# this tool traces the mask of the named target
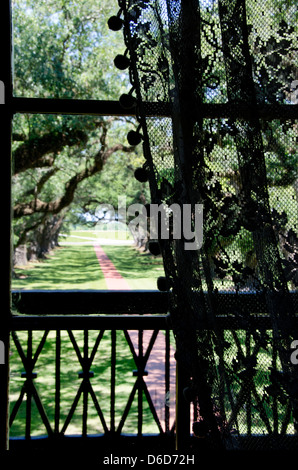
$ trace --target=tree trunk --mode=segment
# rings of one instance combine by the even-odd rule
[[[34,240],[31,246],[31,259],[35,257],[38,259],[44,259],[49,252],[57,245],[58,241],[59,232],[64,219],[64,212],[58,216],[49,217],[45,220],[44,224],[39,227],[35,233]]]
[[[15,249],[13,261],[14,266],[26,266],[28,263],[28,259],[27,246],[26,244],[22,244]]]

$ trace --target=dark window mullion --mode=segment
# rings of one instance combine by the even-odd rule
[[[28,98],[12,97],[11,109],[13,113],[74,115],[115,116],[136,116],[136,108],[125,109],[120,105],[119,101],[105,100],[56,99],[44,98]],[[252,115],[264,120],[283,119],[296,119],[298,116],[298,105],[282,104],[276,105],[257,105],[252,108],[244,105],[229,103],[216,104],[214,103],[202,103],[198,109],[198,113],[204,118],[237,118],[249,119]],[[171,117],[171,105],[167,102],[143,102],[142,106],[147,117]]]
[[[78,115],[127,116],[135,116],[135,112],[131,111],[124,111],[119,102],[118,101],[98,100],[59,99],[41,98],[26,98],[12,97],[12,109],[14,114],[18,113],[39,114]]]
[[[10,308],[10,286],[11,260],[9,247],[11,242],[11,144],[10,135],[11,137],[11,113],[12,79],[12,58],[11,53],[12,49],[11,36],[11,21],[10,0],[1,1],[0,29],[1,41],[1,66],[0,79],[3,83],[4,89],[4,104],[0,104],[1,129],[2,133],[1,144],[2,149],[1,162],[1,173],[2,177],[1,192],[1,200],[6,202],[3,205],[1,214],[2,224],[2,242],[4,247],[2,259],[2,293],[1,297],[2,307],[0,330],[0,341],[2,341],[4,346],[4,364],[0,364],[0,453],[8,449],[8,397],[9,391],[8,387],[9,379],[9,335],[11,315]]]

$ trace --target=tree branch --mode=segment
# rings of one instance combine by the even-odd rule
[[[62,150],[66,146],[72,146],[87,142],[87,134],[81,130],[75,129],[71,131],[70,130],[57,132],[57,131],[47,133],[40,137],[32,138],[22,144],[13,152],[14,172],[16,174],[24,171],[30,168],[49,166],[53,165],[54,157],[49,157],[49,154],[55,154]]]
[[[57,214],[64,208],[70,205],[74,198],[75,192],[78,186],[83,180],[92,176],[102,171],[103,167],[110,155],[117,151],[130,152],[134,151],[134,147],[127,147],[121,144],[116,144],[103,152],[100,150],[95,156],[93,165],[79,172],[69,179],[65,186],[65,191],[63,195],[55,200],[48,202],[44,202],[37,198],[27,203],[19,203],[14,206],[14,218],[17,219],[23,216],[29,216],[35,213],[48,213]]]
[[[51,169],[44,174],[33,188],[27,191],[26,191],[25,195],[27,196],[34,195],[36,198],[41,191],[43,187],[46,183],[53,175],[59,171],[59,168],[55,168],[57,167]]]

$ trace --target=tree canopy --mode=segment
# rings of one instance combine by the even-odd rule
[[[145,197],[146,188],[132,177],[134,170],[143,160],[141,149],[129,145],[126,139],[127,132],[135,125],[133,119],[95,116],[28,114],[14,115],[12,139],[13,180],[14,244],[16,249],[20,246],[28,248],[22,261],[33,256],[42,257],[57,241],[57,234],[66,220],[82,220],[82,214],[89,212],[94,213],[99,203],[117,204],[117,194],[127,194],[131,202]],[[122,33],[112,35],[106,22],[115,11],[118,3],[106,0],[99,3],[92,0],[73,2],[63,0],[53,1],[14,0],[12,9],[14,50],[14,95],[33,98],[102,99],[117,100],[122,92],[126,91],[129,83],[127,74],[117,69],[113,63],[114,56],[123,49]]]
[[[144,162],[140,146],[132,147],[127,143],[126,134],[136,124],[133,119],[112,117],[36,114],[16,114],[13,121],[13,175],[14,247],[27,246],[30,252],[25,256],[43,256],[55,241],[62,224],[71,221],[81,220],[84,213],[95,214],[98,204],[109,203],[116,207],[118,195],[128,195],[128,203],[149,201],[149,190],[146,184],[137,182],[133,177],[134,170]],[[125,49],[122,31],[110,31],[106,21],[118,10],[118,1],[82,0],[78,2],[62,0],[12,0],[14,59],[14,96],[46,98],[116,100],[130,88],[128,72],[116,68],[112,60]],[[293,2],[288,1],[288,8],[293,14],[290,21],[283,22],[284,11],[280,0],[266,0],[264,8],[264,18],[255,17],[254,1],[247,0],[248,21],[255,26],[250,32],[250,45],[252,52],[254,76],[259,92],[258,100],[273,103],[284,93],[284,102],[291,102],[290,81],[297,77],[297,24]],[[294,146],[296,128],[275,121],[264,123],[263,136],[268,168],[268,182],[271,187],[292,187],[297,196],[297,153]],[[213,40],[215,36],[220,36],[220,25],[216,2],[206,2],[202,9],[202,59],[205,65],[205,73],[214,76],[215,82],[205,87],[204,102],[226,102],[226,89],[215,79],[225,74],[224,62],[214,56]],[[231,167],[227,172],[224,161],[219,161],[217,146],[224,147],[230,162],[236,150],[229,135],[229,122],[214,122],[205,126],[205,137],[210,153],[210,167],[221,173],[223,185],[232,185],[237,193],[237,172]],[[172,153],[172,145],[166,148],[163,142],[159,147],[161,160]],[[263,28],[261,25],[276,21],[277,16],[282,30]],[[264,76],[264,69],[267,74],[271,66],[273,78]],[[163,38],[151,37],[153,45]],[[159,126],[164,125],[161,118]]]

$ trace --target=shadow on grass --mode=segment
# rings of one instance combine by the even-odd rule
[[[66,290],[70,289],[83,290],[104,290],[107,288],[103,273],[100,267],[93,245],[84,245],[80,246],[66,246],[56,249],[53,254],[46,259],[40,262],[31,263],[25,268],[16,268],[15,272],[18,278],[12,279],[12,288],[17,290],[21,289],[52,290]],[[161,258],[154,258],[150,255],[139,253],[135,248],[128,246],[121,246],[105,245],[103,249],[121,275],[127,280],[132,280],[132,289],[142,289],[147,288],[144,284],[144,280],[148,280],[148,289],[152,285],[156,286],[156,278],[164,274],[163,264]]]
[[[93,248],[89,246],[70,246],[56,249],[53,255],[50,255],[46,260],[29,264],[28,267],[21,269],[14,269],[18,278],[12,280],[12,289],[46,289],[50,290],[57,289],[65,290],[70,289],[106,289],[105,281]]]
[[[163,275],[164,272],[162,259],[159,257],[153,257],[152,255],[145,253],[139,253],[134,247],[126,246],[111,246],[107,245],[103,247],[105,252],[122,276],[127,279],[150,278],[156,279],[159,276]]]

